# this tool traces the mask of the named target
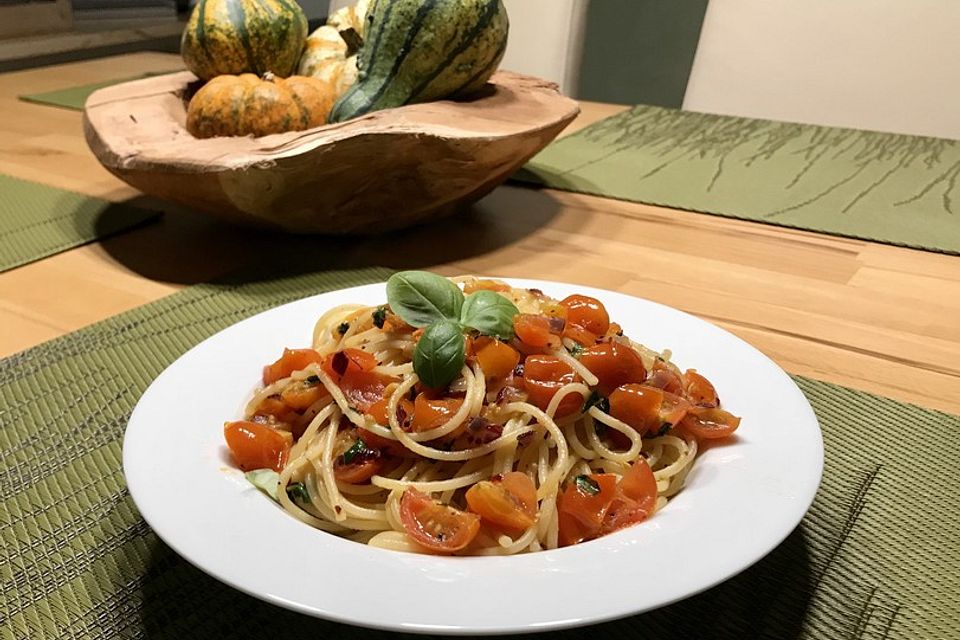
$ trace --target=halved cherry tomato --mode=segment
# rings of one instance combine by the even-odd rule
[[[488,290],[498,292],[507,292],[512,289],[507,285],[493,280],[485,279],[480,279],[468,282],[464,286],[464,294],[468,295],[480,290]]]
[[[598,336],[592,332],[578,325],[567,323],[564,328],[562,337],[571,339],[582,346],[587,346],[596,344]]]
[[[608,510],[617,496],[617,478],[612,474],[592,474],[588,476],[580,476],[566,487],[557,502],[559,531],[559,542],[561,546],[567,546],[596,537],[600,531]]]
[[[378,449],[368,446],[355,429],[349,429],[338,434],[334,447],[334,474],[337,480],[349,484],[357,484],[366,483],[374,475],[380,472],[384,462]]]
[[[300,411],[305,410],[327,395],[326,388],[315,378],[307,378],[307,379],[295,381],[289,384],[280,394],[280,398],[284,404],[293,409]]]
[[[716,391],[712,383],[693,369],[688,369],[683,376],[683,385],[685,397],[692,403],[697,406],[714,408],[719,406],[719,399]]]
[[[619,491],[626,497],[636,501],[642,505],[647,505],[652,512],[657,496],[657,485],[653,472],[645,458],[639,457],[620,480],[618,487]]]
[[[351,372],[370,372],[379,364],[373,354],[357,349],[347,349],[331,354],[323,359],[322,368],[336,384],[343,376]]]
[[[340,380],[338,385],[348,400],[349,404],[361,412],[366,412],[375,404],[384,398],[387,386],[398,381],[394,378],[373,372],[363,371],[348,371]]]
[[[649,376],[644,383],[648,386],[659,388],[669,393],[678,395],[683,393],[683,382],[679,375],[672,369],[658,360],[654,364]]]
[[[279,380],[290,376],[293,372],[302,370],[311,364],[320,364],[324,358],[313,349],[285,349],[282,356],[275,362],[264,367],[262,378],[264,385],[268,385]]]
[[[559,344],[559,337],[552,334],[550,322],[546,316],[531,314],[519,314],[514,317],[513,322],[516,337],[526,346],[539,349],[544,348],[555,343]]]
[[[639,355],[629,346],[614,341],[594,345],[585,349],[579,357],[580,362],[600,379],[596,389],[605,397],[622,385],[630,383],[642,383],[646,377],[646,370]]]
[[[267,468],[280,472],[285,464],[292,439],[289,434],[284,434],[265,425],[246,421],[237,421],[225,424],[224,433],[226,442],[238,467],[244,471]]]
[[[659,419],[662,425],[668,424],[672,426],[678,425],[684,418],[692,407],[687,400],[677,395],[664,391],[664,400],[659,413]]]
[[[531,355],[526,358],[523,371],[524,388],[528,395],[531,403],[540,408],[545,410],[559,389],[566,385],[580,380],[570,366],[555,356],[537,355]],[[567,396],[561,401],[556,413],[556,417],[563,417],[577,412],[583,404],[582,395],[574,393]]]
[[[422,432],[442,426],[463,406],[463,399],[453,398],[430,399],[422,393],[415,398],[412,420],[410,426],[414,432]]]
[[[299,414],[283,402],[279,396],[274,395],[263,399],[259,405],[254,409],[254,417],[255,421],[260,422],[257,418],[261,416],[268,416],[272,418],[269,422],[285,423],[289,425],[294,423],[301,416]]]
[[[649,432],[655,432],[661,427],[660,410],[663,404],[664,394],[662,390],[638,384],[626,384],[619,387],[609,395],[610,415],[624,422],[634,428],[639,434],[643,435]]]
[[[478,482],[467,491],[465,496],[469,509],[480,516],[485,521],[512,531],[527,529],[535,523],[537,506],[536,488],[532,480],[526,474],[519,472],[509,472],[491,480]]]
[[[385,426],[389,426],[389,419],[387,412],[389,398],[384,397],[369,407],[366,413],[372,417],[379,424]],[[406,398],[402,398],[398,404],[397,411],[397,417],[401,427],[409,425],[408,420],[414,415],[414,403]]]
[[[410,487],[405,490],[400,501],[400,519],[405,531],[415,542],[428,549],[440,553],[450,553],[463,549],[473,541],[479,531],[481,519],[479,515],[463,511],[436,501],[417,489]]]
[[[693,407],[686,412],[685,416],[679,424],[681,429],[690,433],[699,440],[708,439],[719,439],[727,437],[733,433],[739,426],[741,419],[722,409],[716,408],[705,408]]]
[[[500,380],[506,378],[516,367],[520,359],[520,354],[510,346],[494,338],[486,337],[480,337],[474,341],[473,346],[475,356],[487,380]]]
[[[567,324],[578,326],[598,336],[605,335],[610,326],[609,316],[603,304],[595,298],[577,294],[569,296],[560,303],[567,308]]]

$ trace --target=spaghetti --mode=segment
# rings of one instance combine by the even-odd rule
[[[308,525],[364,543],[394,550],[465,555],[506,555],[561,547],[601,536],[649,518],[682,488],[703,440],[728,437],[740,420],[722,409],[712,384],[694,370],[683,372],[670,361],[669,353],[658,353],[627,338],[599,301],[582,295],[556,301],[539,291],[513,288],[501,282],[467,277],[447,281],[428,274],[405,272],[456,284],[456,290],[413,287],[409,304],[393,299],[382,307],[347,305],[328,310],[316,323],[311,348],[290,350],[263,371],[263,386],[248,402],[243,420],[225,425],[226,440],[240,469],[253,470],[287,512]],[[445,299],[461,320],[443,319]],[[425,327],[432,312],[440,322]]]

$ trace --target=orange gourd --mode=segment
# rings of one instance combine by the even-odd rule
[[[325,124],[336,95],[330,84],[320,79],[297,76],[279,78],[267,72],[262,78],[252,74],[217,76],[197,91],[190,101],[187,112],[187,130],[197,138],[252,135],[256,137],[272,134],[310,129]]]

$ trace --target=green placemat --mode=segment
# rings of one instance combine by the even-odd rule
[[[140,518],[125,488],[121,467],[121,439],[130,411],[149,382],[184,351],[216,331],[254,313],[316,292],[382,280],[389,272],[369,269],[324,273],[243,284],[201,285],[0,361],[0,639],[83,638],[217,639],[222,638],[395,638],[403,634],[367,631],[305,617],[261,602],[221,584],[189,565],[160,541]],[[646,614],[585,629],[551,634],[551,638],[792,638],[899,639],[960,637],[960,418],[798,377],[823,426],[826,450],[825,482],[802,524],[771,554],[736,577],[689,600]],[[569,597],[602,597],[604,584],[592,584],[571,592]],[[656,576],[645,576],[638,566],[637,589],[656,589]]]
[[[36,183],[0,175],[0,272],[16,267],[151,221],[159,217],[160,213],[120,203],[116,203]]]
[[[958,141],[712,115],[639,105],[553,143],[531,161],[515,178],[555,188],[671,207],[940,252],[960,254],[960,145]]]
[[[75,86],[47,92],[18,96],[21,100],[29,102],[76,110],[83,110],[87,99],[93,92],[99,89],[121,83],[153,76],[171,73],[179,70],[172,70],[163,72],[149,72],[130,77]]]

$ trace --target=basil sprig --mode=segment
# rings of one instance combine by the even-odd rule
[[[506,341],[514,337],[513,319],[519,312],[515,305],[505,297],[495,292],[487,290],[481,290],[473,293],[465,299],[461,312],[460,321],[465,327],[476,330],[482,334],[496,337]]]
[[[446,320],[428,326],[419,341],[413,355],[413,367],[422,382],[429,387],[438,388],[446,386],[460,373],[465,361],[465,342],[461,327],[456,323]]]
[[[513,339],[513,319],[520,311],[506,298],[492,291],[482,290],[465,297],[457,285],[438,275],[420,271],[406,271],[395,274],[387,281],[386,290],[390,309],[409,325],[425,329],[414,352],[413,363],[414,370],[425,385],[435,388],[445,387],[458,376],[465,362],[465,349],[464,332],[470,330],[504,340]]]
[[[386,286],[387,297],[391,310],[409,325],[420,328],[445,320],[459,321],[464,298],[458,286],[447,279],[428,272],[416,271],[406,271],[395,274],[388,279]]]

